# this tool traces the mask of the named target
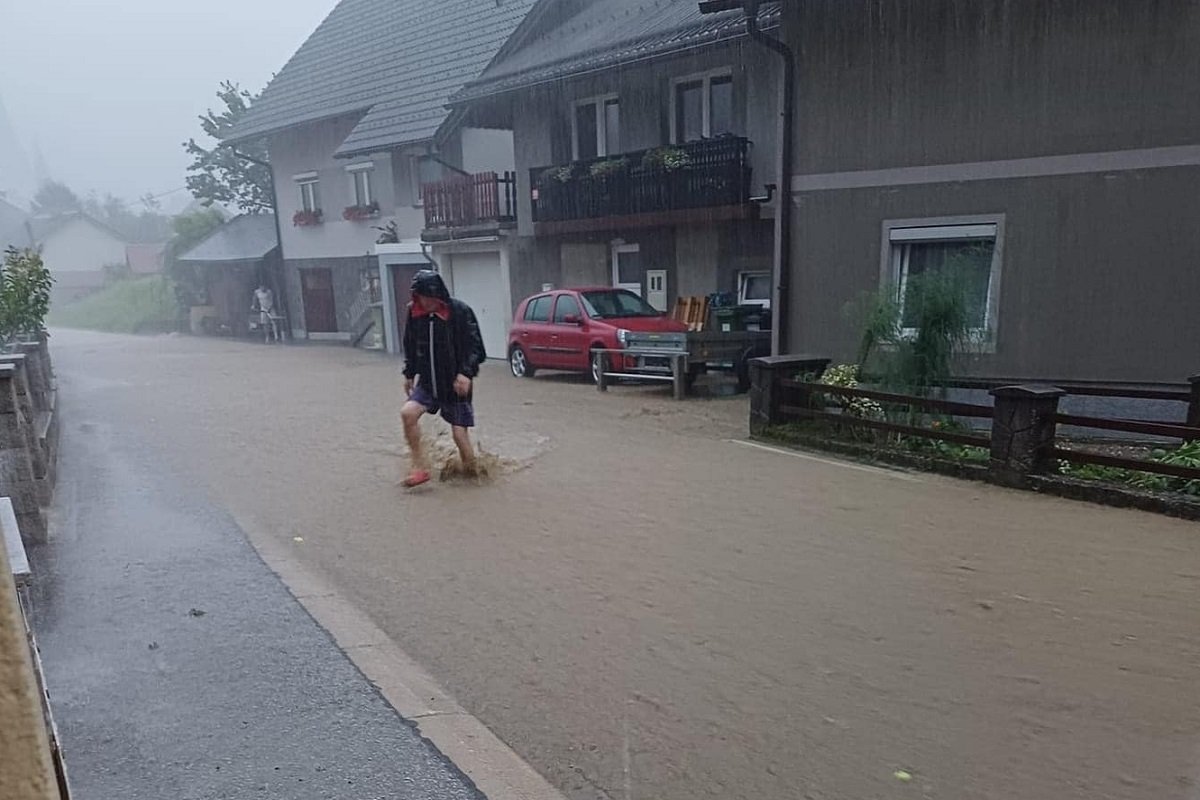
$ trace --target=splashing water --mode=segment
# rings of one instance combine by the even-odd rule
[[[479,443],[475,441],[475,464],[470,466],[463,463],[451,436],[443,429],[431,438],[429,430],[423,433],[423,446],[429,462],[437,471],[439,480],[443,482],[484,484],[492,482],[504,473],[518,471],[523,465],[513,460],[503,458],[487,450]]]

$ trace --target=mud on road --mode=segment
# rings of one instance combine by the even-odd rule
[[[1194,524],[925,476],[891,472],[742,446],[747,408],[742,398],[674,403],[658,390],[618,388],[604,396],[573,379],[515,380],[491,364],[478,383],[479,440],[505,464],[491,482],[440,484],[408,495],[394,488],[405,467],[396,415],[401,381],[395,361],[338,348],[276,348],[183,338],[131,339],[62,332],[53,340],[63,391],[79,393],[189,471],[256,534],[280,543],[348,596],[478,717],[574,800],[601,798],[1064,798],[1195,799],[1200,790],[1200,539]]]

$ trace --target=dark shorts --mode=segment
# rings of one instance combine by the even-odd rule
[[[417,403],[424,407],[428,413],[435,414],[440,413],[443,419],[453,426],[467,428],[474,427],[475,423],[472,401],[456,396],[446,402],[439,398],[435,398],[423,387],[419,385],[414,388],[409,400]]]

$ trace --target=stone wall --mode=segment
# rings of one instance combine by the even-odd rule
[[[58,425],[55,418],[55,389],[47,339],[44,333],[37,340],[16,346],[11,353],[0,354],[0,537],[5,543],[0,548],[0,721],[0,792],[6,800],[67,800],[64,772],[55,757],[44,690],[34,653],[36,649],[26,623],[26,610],[19,587],[30,580],[23,545],[44,542],[47,534],[45,511],[51,500],[55,478]]]

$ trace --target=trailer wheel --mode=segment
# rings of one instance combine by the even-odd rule
[[[735,363],[735,372],[737,380],[736,388],[739,393],[743,393],[748,392],[751,387],[751,382],[749,370],[749,361],[756,356],[751,348],[742,353]]]

